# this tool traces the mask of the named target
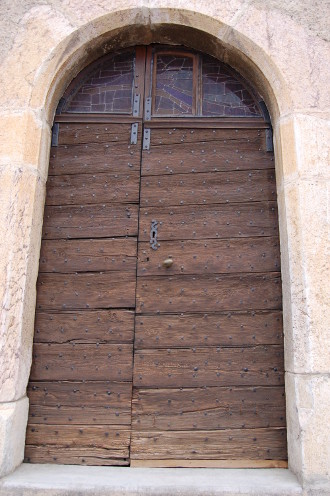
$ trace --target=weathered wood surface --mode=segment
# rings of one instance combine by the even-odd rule
[[[100,271],[136,271],[137,239],[133,238],[121,239],[122,238],[113,239],[109,238],[107,239],[49,240],[43,240],[41,248],[39,269],[39,273],[51,272],[66,273]]]
[[[97,311],[89,311],[45,312],[38,311],[36,314],[34,342],[45,343],[127,343],[133,342],[134,334],[134,312],[122,310],[101,310]]]
[[[140,168],[140,154],[141,146],[139,140],[138,145],[129,145],[121,143],[93,143],[78,145],[64,145],[51,148],[50,159],[49,174],[53,176],[65,174],[78,174],[91,173],[95,174],[102,173],[111,173],[109,174],[128,172],[139,172]]]
[[[286,430],[282,428],[268,428],[266,429],[236,429],[221,431],[180,431],[132,432],[131,451],[131,458],[150,459],[169,459],[173,458],[194,459],[240,459],[244,458],[259,459],[286,459]]]
[[[188,206],[156,207],[140,208],[139,241],[149,241],[151,221],[158,220],[158,241],[178,239],[197,239],[243,237],[260,236],[273,236],[278,234],[278,223],[276,202],[253,202],[237,204]]]
[[[69,205],[59,206],[46,206],[45,211],[43,229],[43,239],[78,238],[103,238],[117,236],[136,236],[138,223],[138,206],[133,204],[114,204],[108,203],[100,205],[87,205],[73,206]]]
[[[124,425],[131,426],[131,405],[129,404],[126,409],[113,408],[106,406],[83,406],[79,407],[65,406],[56,406],[30,405],[29,414],[29,424],[58,425]]]
[[[28,393],[30,404],[39,405],[57,406],[58,405],[76,407],[85,406],[108,406],[114,409],[125,409],[131,402],[131,394],[132,386],[130,382],[112,382],[107,380],[105,381],[87,381],[83,382],[79,381],[44,381],[40,382],[30,381],[28,387]]]
[[[283,344],[282,311],[267,311],[253,312],[244,312],[217,314],[195,314],[183,313],[171,315],[137,315],[135,330],[135,348],[157,348],[205,346],[252,346],[260,344]]]
[[[254,238],[229,239],[185,240],[162,241],[157,250],[153,250],[148,242],[139,243],[138,276],[186,274],[203,274],[278,271],[280,267],[280,250],[278,237],[256,237]],[[163,261],[169,257],[173,258],[173,265],[167,269],[162,265]]]
[[[46,205],[71,205],[109,203],[109,202],[118,203],[138,203],[139,199],[139,186],[140,178],[138,172],[122,174],[113,174],[101,173],[95,174],[94,172],[91,174],[73,174],[57,176],[49,176],[47,184],[47,188]]]
[[[135,306],[135,285],[136,287],[135,274],[132,272],[108,272],[104,273],[98,273],[54,274],[45,273],[39,275],[37,286],[37,310],[61,310],[109,308],[131,308]]]
[[[111,123],[107,124],[93,123],[61,123],[60,127],[58,145],[67,145],[91,143],[120,143],[130,145],[131,135],[131,123],[117,123],[115,124]]]
[[[115,345],[113,344],[82,344],[78,345],[70,344],[55,344],[35,343],[33,347],[33,362],[31,370],[30,381],[63,381],[82,380],[91,381],[95,380],[124,381],[132,381],[132,364],[133,360],[132,345],[126,344]]]
[[[145,207],[152,206],[198,204],[218,204],[232,202],[267,201],[276,199],[275,170],[251,170],[249,171],[219,172],[215,172],[192,174],[180,174],[144,177],[141,179],[141,205]]]
[[[211,388],[139,390],[133,394],[133,411],[132,424],[138,430],[207,430],[243,428],[285,427],[285,399],[284,386],[280,387],[237,387],[223,388],[215,387]]]
[[[133,382],[136,387],[146,387],[157,388],[170,387],[174,388],[181,387],[226,386],[249,386],[262,385],[266,386],[283,385],[284,381],[283,352],[283,347],[277,345],[261,346],[246,348],[236,348],[218,347],[175,349],[136,350],[134,362],[134,377]]]
[[[220,147],[225,145],[234,147],[244,143],[253,150],[261,148],[266,149],[265,143],[263,140],[265,134],[265,130],[251,129],[245,128],[241,129],[207,128],[195,128],[194,130],[193,126],[189,129],[175,128],[169,129],[155,128],[151,130],[151,145],[155,147],[160,145],[188,143],[194,145],[197,143],[201,143],[206,145],[212,143]],[[146,123],[144,127],[148,127]]]
[[[53,446],[40,446],[26,445],[24,462],[43,463],[78,465],[89,465],[96,466],[100,465],[105,466],[128,466],[129,464],[128,456],[129,456],[128,450],[112,450],[97,448],[87,447],[89,448],[79,447],[72,448]]]
[[[157,277],[138,278],[137,285],[137,313],[153,313],[162,312],[167,313],[202,312],[209,312],[231,310],[242,310],[281,309],[282,303],[280,273],[268,273],[260,274],[253,273],[238,275],[201,275],[197,277],[189,275]]]
[[[117,456],[128,457],[128,451],[125,447],[129,447],[130,437],[130,431],[124,426],[95,426],[47,425],[27,425],[26,442],[29,445],[41,445],[45,446],[50,445],[61,446],[69,448],[81,447],[102,448],[106,448],[109,452],[109,456],[114,455],[111,451],[117,452]]]
[[[238,140],[227,142],[221,141],[184,143],[186,142],[163,144],[154,146],[153,138],[155,130],[151,130],[151,146],[149,151],[143,150],[142,172],[142,176],[158,175],[163,174],[188,174],[201,172],[226,171],[258,169],[274,169],[274,159],[273,154],[265,151],[265,136],[263,131],[262,136],[254,138],[249,141],[243,140]]]

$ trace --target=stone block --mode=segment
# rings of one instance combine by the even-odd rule
[[[0,227],[3,234],[0,243],[0,268],[1,280],[0,293],[1,309],[0,364],[0,401],[7,402],[24,397],[31,364],[34,314],[35,310],[36,284],[40,246],[45,184],[32,168],[26,170],[9,166],[2,166],[0,170],[1,195],[2,207],[0,214]]]
[[[304,481],[304,485],[310,488],[330,488],[330,438],[329,433],[330,413],[330,380],[328,375],[307,375],[286,373],[287,419],[289,456],[289,466],[296,474],[300,474],[300,479]]]
[[[22,463],[24,456],[25,437],[28,414],[28,401],[27,396],[17,401],[10,403],[0,403],[0,477],[11,472]]]
[[[318,373],[324,373],[329,372],[330,365],[329,332],[330,326],[327,297],[330,279],[327,248],[328,238],[327,203],[327,182],[319,179],[312,181],[300,180],[293,184],[286,185],[278,197],[282,264],[284,329],[285,333],[285,348],[286,370],[291,372]]]
[[[34,112],[30,111],[26,111],[21,113],[0,114],[0,164],[5,165],[9,163],[16,164],[26,164],[35,167],[45,179],[47,176],[51,135],[49,126],[38,118]]]
[[[329,149],[325,144],[330,142],[330,120],[327,112],[318,115],[308,114],[294,114],[283,117],[275,126],[276,159],[278,186],[284,182],[296,181],[298,177],[303,179],[314,178],[330,178],[330,174],[328,168],[330,160]]]

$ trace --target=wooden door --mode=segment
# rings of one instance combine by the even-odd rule
[[[205,125],[197,128],[187,122],[174,128],[167,125],[150,126],[151,141],[150,150],[143,152],[139,233],[139,247],[135,341],[133,415],[131,458],[134,465],[171,466],[282,466],[286,456],[286,444],[281,304],[280,259],[273,156],[265,151],[265,131],[254,126],[234,129]],[[150,242],[150,225],[157,220],[157,249],[152,249]],[[169,267],[164,267],[164,260],[174,261]]]
[[[88,69],[67,89],[61,115],[57,115],[50,165],[41,249],[32,369],[28,389],[30,408],[25,461],[99,465],[194,466],[286,466],[286,446],[281,285],[274,160],[265,143],[269,126],[260,115],[260,109],[241,81],[224,64],[191,51],[138,47],[108,56]]]

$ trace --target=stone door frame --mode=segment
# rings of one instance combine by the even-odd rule
[[[3,375],[0,400],[0,475],[7,474],[21,463],[23,456],[28,403],[25,393],[31,364],[34,314],[42,220],[53,116],[60,97],[73,77],[92,61],[116,47],[153,42],[170,42],[181,43],[207,52],[232,66],[254,85],[265,101],[271,115],[274,134],[282,263],[288,442],[289,467],[303,483],[326,477],[326,461],[319,460],[319,444],[326,432],[327,425],[324,419],[327,406],[321,402],[325,387],[327,359],[321,341],[322,313],[315,309],[318,302],[322,305],[325,301],[317,297],[323,271],[315,271],[315,261],[321,266],[323,261],[315,255],[309,213],[305,202],[320,202],[314,176],[309,176],[309,165],[313,164],[319,173],[323,161],[307,150],[314,123],[312,110],[307,117],[296,107],[298,95],[285,77],[281,63],[264,49],[263,27],[256,24],[247,34],[242,26],[225,18],[225,13],[211,13],[212,6],[186,10],[172,9],[169,1],[163,1],[164,7],[154,8],[134,6],[125,10],[116,7],[105,15],[95,17],[75,28],[60,17],[54,36],[37,42],[47,44],[48,56],[38,49],[26,57],[35,62],[30,94],[20,94],[10,85],[7,91],[13,95],[17,110],[7,110],[2,118],[6,146],[3,150],[4,176],[4,223],[8,230],[3,240],[4,254],[2,258],[4,288],[3,305]],[[32,42],[34,21],[32,13],[26,20],[26,37],[21,43],[26,51]],[[45,20],[47,12],[42,10],[39,15]],[[23,67],[22,72],[29,73],[29,67]],[[53,27],[57,20],[48,20]],[[316,135],[315,139],[322,141],[322,136]]]

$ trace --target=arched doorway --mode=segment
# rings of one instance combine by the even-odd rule
[[[54,126],[39,272],[33,365],[29,385],[30,411],[25,459],[35,462],[80,463],[108,465],[186,466],[285,466],[286,448],[281,284],[275,177],[269,125],[254,90],[231,68],[213,58],[185,48],[154,45],[128,49],[108,55],[86,68],[68,89],[60,103]]]

